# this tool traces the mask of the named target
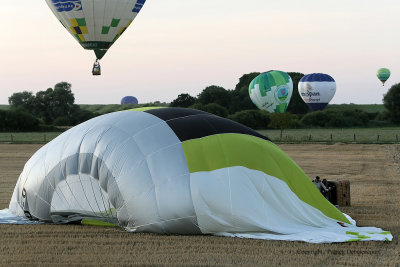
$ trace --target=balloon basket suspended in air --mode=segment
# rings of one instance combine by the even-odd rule
[[[101,67],[98,59],[97,58],[93,65],[92,73],[94,76],[101,75]]]

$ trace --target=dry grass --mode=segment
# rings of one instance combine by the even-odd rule
[[[400,247],[399,243],[400,225],[400,173],[399,168],[400,146],[392,145],[337,145],[284,145],[280,146],[312,177],[319,175],[330,180],[345,179],[351,180],[352,207],[341,209],[356,219],[361,226],[376,226],[392,231],[394,238],[392,243],[374,242],[362,242],[338,244],[310,244],[298,242],[267,241],[207,236],[165,236],[150,234],[132,234],[118,228],[112,228],[72,225],[0,225],[0,266],[19,265],[61,266],[70,265],[102,265],[106,266],[117,265],[231,265],[264,265],[347,266],[400,266]],[[41,145],[0,145],[0,209],[7,207],[16,181],[27,159],[38,149]]]

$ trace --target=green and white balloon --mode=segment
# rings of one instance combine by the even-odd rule
[[[259,109],[265,110],[271,113],[284,113],[288,107],[293,91],[293,83],[291,78],[286,72],[274,70],[259,74],[249,85],[249,94],[252,101]]]
[[[97,59],[101,59],[109,49],[131,24],[144,5],[146,0],[82,0],[45,0],[54,14],[61,23],[85,49],[94,50]]]
[[[390,70],[386,68],[380,68],[379,70],[378,68],[377,74],[376,74],[378,78],[382,83],[384,85],[385,83],[389,78],[391,74]]]

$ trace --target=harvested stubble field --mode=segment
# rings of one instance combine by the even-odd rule
[[[75,225],[0,225],[0,266],[19,265],[61,266],[72,265],[83,265],[87,266],[102,265],[107,266],[120,265],[268,265],[323,266],[327,265],[364,266],[400,266],[400,247],[399,243],[400,227],[400,145],[354,145],[349,144],[321,145],[309,144],[307,145],[280,145],[311,177],[319,175],[330,180],[347,179],[351,181],[352,207],[341,208],[342,211],[352,216],[360,226],[376,226],[391,231],[394,237],[393,242],[359,242],[335,244],[311,244],[299,242],[266,241],[206,236],[166,236],[150,234],[137,234],[125,232],[124,229]],[[7,207],[18,176],[28,158],[38,149],[41,145],[19,145],[1,144],[0,149],[0,210]]]

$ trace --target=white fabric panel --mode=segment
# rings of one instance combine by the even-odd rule
[[[95,27],[95,33],[94,31],[95,40],[98,41],[107,41],[107,35],[103,35],[101,34],[104,21],[104,14],[105,4],[106,0],[95,0],[94,5],[94,15],[93,19]]]
[[[250,97],[252,101],[259,109],[263,109],[263,107],[261,103],[263,103],[263,102],[259,86],[259,84],[255,84],[254,86],[254,90],[251,90],[251,94]],[[271,102],[270,105],[272,106]]]
[[[277,234],[259,233],[216,233],[217,236],[232,237],[247,238],[269,240],[294,241],[301,241],[311,243],[332,243],[337,242],[360,241],[392,241],[392,234],[382,234],[382,229],[373,227],[355,227],[347,228],[341,227],[343,228],[326,228],[322,229],[316,228],[311,231],[299,232],[294,234],[284,235]],[[356,231],[358,235],[353,235],[348,233],[350,231]],[[360,236],[365,236],[365,239],[360,239]]]
[[[103,14],[103,24],[101,24],[105,26],[107,25],[111,25],[112,19],[115,18],[115,10],[117,5],[121,5],[122,1],[117,1],[119,2],[113,1],[107,1],[106,0]]]
[[[187,216],[185,213],[188,209],[193,209],[190,192],[189,173],[184,155],[179,151],[182,151],[182,145],[181,143],[171,146],[150,155],[147,159],[148,164],[152,177],[156,177],[154,183],[157,199],[156,199],[159,210],[159,215],[162,220],[169,220]],[[179,206],[182,208],[177,209],[175,208]]]
[[[44,222],[36,221],[32,221],[24,217],[21,217],[22,213],[21,215],[17,215],[9,209],[3,209],[5,210],[0,210],[0,224],[41,224]]]
[[[378,228],[360,228],[349,225],[342,227],[334,220],[326,216],[322,212],[303,202],[292,192],[285,182],[262,172],[248,169],[244,167],[237,166],[208,172],[202,172],[192,173],[190,178],[193,202],[200,228],[203,233],[227,236],[234,236],[252,238],[305,241],[310,242],[343,242],[355,237],[346,234],[347,231],[362,232],[376,232],[368,240],[385,240],[386,236],[378,233],[383,231]]]
[[[58,184],[52,200],[52,212],[70,211],[78,211],[83,212],[92,210],[95,215],[106,211],[109,209],[107,193],[100,188],[96,180],[94,180],[91,176],[82,174],[83,175],[74,175],[67,177],[68,178]],[[80,198],[76,196],[84,196],[84,199]]]
[[[47,3],[49,7],[58,20],[62,22],[63,26],[68,27],[69,24],[68,17],[57,11],[53,4],[52,5],[51,0],[46,0]],[[73,36],[73,35],[69,30],[68,32]]]
[[[121,225],[132,231],[148,231],[164,233],[199,233],[190,193],[189,174],[181,142],[164,120],[145,112],[123,111],[100,116],[72,128],[44,146],[27,162],[16,187],[9,208],[18,215],[22,215],[27,210],[33,217],[48,221],[65,222],[86,216],[108,217],[103,213],[111,207],[116,209],[116,217]],[[25,188],[27,197],[21,196]],[[74,212],[78,215],[69,214]]]
[[[89,0],[87,1],[83,1],[82,3],[83,13],[86,21],[86,25],[88,30],[88,33],[87,40],[96,40],[95,32],[95,28],[94,15],[95,17],[94,10],[94,2],[98,0]]]
[[[71,10],[58,12],[51,0],[45,0],[54,14],[66,27],[70,27],[70,19],[79,18],[85,18],[88,34],[85,34],[85,41],[95,41],[112,42],[121,28],[124,27],[138,15],[132,10],[137,2],[134,0],[81,0],[82,10]],[[112,19],[119,19],[121,20],[118,27],[111,27],[108,34],[102,34],[102,30],[103,26],[110,26]],[[71,4],[66,2],[66,5]]]
[[[181,143],[178,138],[172,130],[165,122],[160,120],[161,122],[145,129],[138,133],[133,137],[136,142],[139,146],[142,152],[146,157],[161,150],[174,145]]]
[[[306,103],[329,103],[335,94],[336,90],[336,83],[334,82],[299,82],[298,87],[299,94]]]

